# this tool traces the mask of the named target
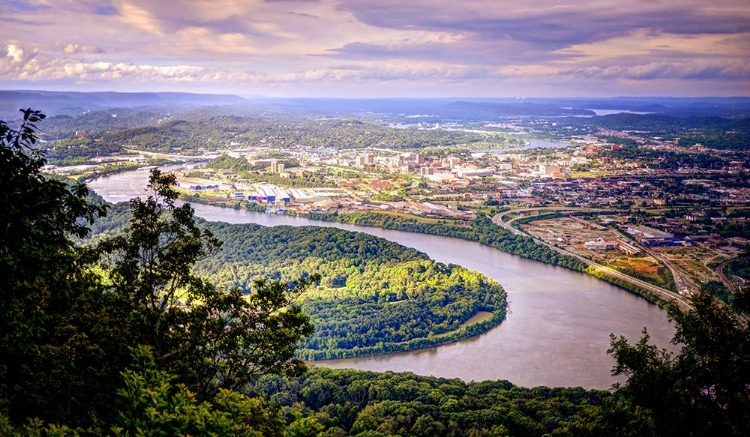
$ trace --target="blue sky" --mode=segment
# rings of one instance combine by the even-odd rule
[[[80,0],[0,1],[0,89],[23,89],[211,92],[276,96],[423,97],[466,96],[482,97],[655,96],[750,96],[750,3],[746,0],[609,0],[594,1],[422,0]]]

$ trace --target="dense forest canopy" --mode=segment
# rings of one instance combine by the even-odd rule
[[[295,227],[285,226],[265,227],[253,224],[233,225],[222,223],[203,222],[203,227],[224,242],[221,251],[196,263],[196,271],[210,278],[220,287],[237,288],[249,293],[255,280],[265,277],[286,282],[320,271],[322,279],[297,298],[297,302],[315,325],[315,332],[303,342],[297,355],[307,359],[340,358],[422,348],[476,335],[500,323],[505,318],[506,298],[504,290],[495,281],[456,265],[447,265],[430,260],[425,254],[378,237],[326,227]],[[94,238],[119,233],[129,214],[123,205],[114,208],[107,219],[94,224]],[[474,325],[464,326],[467,321],[480,312],[492,313],[492,317]]]
[[[47,160],[36,146],[36,124],[45,118],[39,111],[23,110],[23,122],[17,131],[0,120],[0,210],[5,214],[0,232],[0,333],[0,435],[70,435],[69,424],[83,434],[142,435],[149,428],[161,429],[160,435],[194,434],[210,428],[218,435],[249,435],[245,430],[272,428],[279,434],[273,407],[235,395],[265,373],[300,375],[306,366],[293,356],[299,341],[313,331],[308,317],[290,301],[289,288],[300,290],[319,278],[316,274],[291,284],[256,280],[249,297],[238,289],[222,290],[192,272],[195,261],[217,250],[221,243],[206,230],[198,228],[190,205],[175,206],[174,176],[151,172],[149,197],[130,201],[130,219],[124,232],[100,239],[95,246],[76,244],[89,233],[89,226],[108,212],[106,207],[91,201],[86,186],[47,178],[40,171]],[[257,427],[247,428],[239,419],[251,411],[258,412]],[[166,404],[173,401],[189,408],[177,417]],[[42,432],[44,421],[66,425],[51,425]],[[163,418],[153,408],[162,408]]]

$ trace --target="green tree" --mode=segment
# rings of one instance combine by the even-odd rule
[[[282,436],[284,432],[284,424],[278,409],[265,404],[262,400],[254,399],[223,389],[209,402],[200,402],[193,393],[181,384],[176,385],[172,383],[173,377],[158,367],[153,356],[148,348],[140,347],[134,351],[134,362],[132,368],[123,371],[124,387],[119,390],[117,400],[120,412],[112,431],[117,436],[161,435],[165,436],[180,435],[255,436]]]
[[[292,305],[291,287],[298,293],[320,277],[315,275],[291,284],[258,280],[247,297],[239,289],[220,290],[207,280],[193,273],[193,263],[219,249],[220,243],[211,232],[197,225],[192,207],[188,204],[176,205],[175,176],[154,169],[147,186],[154,192],[145,199],[137,198],[131,200],[132,219],[124,234],[103,240],[100,244],[116,301],[129,337],[130,346],[147,345],[152,347],[157,361],[170,373],[175,375],[202,399],[213,398],[216,389],[244,390],[257,376],[267,373],[299,375],[305,370],[304,363],[293,357],[298,343],[313,330],[312,324],[298,306]]]
[[[303,418],[299,418],[290,424],[285,434],[286,437],[316,437],[320,435],[325,428],[325,426],[319,422],[318,418],[312,417],[307,417]]]
[[[23,122],[17,131],[0,120],[0,209],[2,216],[0,227],[0,347],[0,405],[15,422],[34,415],[49,419],[71,418],[82,423],[93,423],[91,404],[107,401],[92,382],[108,372],[107,365],[101,365],[103,356],[94,339],[99,335],[91,330],[91,322],[97,318],[100,297],[96,279],[87,269],[93,260],[92,253],[75,248],[74,238],[84,237],[88,232],[88,225],[105,211],[104,207],[89,203],[86,185],[69,183],[45,177],[41,172],[46,159],[37,147],[37,123],[46,118],[40,111],[22,110]]]
[[[613,337],[609,353],[617,360],[612,374],[628,376],[627,382],[616,386],[616,394],[622,397],[634,410],[646,409],[653,419],[658,435],[663,436],[693,435],[698,436],[739,436],[750,435],[750,332],[747,319],[742,313],[748,308],[734,308],[720,302],[709,294],[702,292],[692,298],[694,309],[685,312],[672,308],[672,314],[677,327],[673,342],[681,346],[680,353],[674,355],[649,343],[647,332],[634,346],[622,337]]]
[[[86,186],[48,178],[40,172],[47,159],[36,147],[36,125],[45,115],[31,109],[23,111],[23,122],[17,131],[0,120],[0,210],[4,216],[0,228],[0,423],[0,429],[11,429],[23,434],[64,433],[64,427],[42,423],[62,423],[97,434],[109,428],[119,414],[114,405],[123,372],[132,362],[131,352],[144,344],[151,348],[158,371],[173,375],[182,386],[168,389],[167,406],[177,393],[185,399],[195,396],[196,402],[211,401],[216,408],[231,395],[226,390],[242,391],[261,374],[300,375],[305,369],[304,363],[292,357],[299,341],[313,331],[308,317],[291,303],[295,294],[317,279],[317,275],[290,284],[257,280],[247,297],[239,290],[220,291],[208,281],[193,274],[192,263],[219,248],[218,240],[197,225],[190,205],[175,205],[174,176],[151,173],[152,196],[132,201],[132,220],[125,234],[103,240],[98,248],[80,245],[95,219],[106,214],[106,208],[91,202]]]

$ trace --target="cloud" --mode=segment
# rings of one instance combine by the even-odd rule
[[[62,80],[67,79],[80,83],[101,82],[117,79],[125,79],[138,83],[150,82],[177,83],[209,83],[240,86],[249,84],[345,82],[437,80],[442,81],[457,81],[489,78],[496,74],[489,69],[481,67],[447,66],[438,64],[414,63],[378,63],[364,66],[356,64],[334,66],[330,68],[310,69],[273,75],[251,70],[230,70],[191,65],[159,65],[103,62],[88,62],[81,60],[56,58],[45,55],[28,56],[24,49],[17,45],[9,44],[5,58],[0,58],[0,79],[36,81]]]
[[[376,63],[365,65],[340,65],[329,68],[312,70],[285,74],[277,77],[270,77],[268,80],[288,82],[344,82],[348,81],[359,82],[408,81],[462,81],[478,79],[488,79],[497,75],[490,69],[481,67],[449,66],[437,64],[427,64],[416,62],[407,64],[401,63]]]
[[[63,52],[69,54],[74,54],[78,53],[85,54],[101,54],[105,52],[101,47],[94,45],[85,45],[73,44],[69,44],[64,47]]]
[[[25,13],[37,11],[45,9],[49,7],[49,6],[37,1],[22,1],[12,0],[10,1],[4,2],[8,12],[20,12]]]
[[[620,79],[626,79],[640,81],[648,81],[658,79],[699,80],[718,80],[729,81],[750,79],[750,61],[725,62],[727,61],[718,62],[709,60],[699,60],[695,61],[665,62],[649,62],[644,64],[629,66],[616,65],[605,67],[594,66],[573,69],[561,70],[558,74],[562,76],[567,76],[585,79],[603,79],[607,80]]]
[[[385,2],[378,0],[356,0],[342,3],[339,8],[349,11],[361,21],[375,27],[395,29],[414,29],[432,31],[470,33],[481,39],[497,40],[508,39],[527,42],[553,49],[625,35],[636,29],[650,29],[655,32],[668,32],[688,34],[716,33],[725,34],[750,31],[750,8],[740,0],[720,1],[697,1],[693,0],[652,2],[623,2],[611,0],[585,3],[579,2],[564,3],[557,0],[540,0],[527,7],[508,0],[484,1],[413,0],[408,2]]]
[[[219,81],[231,79],[256,80],[263,75],[246,71],[224,71],[191,65],[160,65],[102,62],[89,62],[72,58],[59,58],[37,53],[35,49],[30,50],[13,43],[7,45],[5,57],[0,56],[0,79],[33,81],[70,80],[77,82],[104,81],[127,78],[136,82],[161,81],[166,82],[188,82]],[[82,49],[70,44],[66,49],[72,47],[76,50]]]
[[[453,64],[497,66],[510,65],[521,62],[537,62],[563,60],[573,58],[580,54],[571,51],[551,52],[537,49],[526,43],[508,40],[504,40],[493,43],[462,38],[451,41],[433,41],[416,43],[399,41],[389,44],[377,44],[358,42],[350,43],[335,49],[330,49],[324,54],[320,55],[338,59],[370,61],[379,59],[394,60],[428,60],[446,62]]]
[[[23,62],[25,57],[24,52],[22,48],[15,44],[9,44],[7,47],[7,57],[11,59],[11,62],[15,63],[19,63]]]
[[[149,11],[134,4],[128,3],[124,3],[119,8],[119,16],[122,21],[137,28],[141,29],[159,36],[163,36],[164,35],[160,21],[152,14]]]
[[[423,90],[456,95],[464,89],[476,94],[501,92],[503,84],[563,93],[557,86],[578,91],[597,84],[602,89],[621,87],[615,94],[630,94],[653,89],[669,94],[670,89],[748,94],[747,60],[750,56],[750,4],[745,0],[608,0],[590,1],[540,0],[524,3],[506,0],[413,0],[398,2],[381,0],[33,0],[9,2],[0,19],[0,86],[51,81],[60,85],[134,88],[191,85],[185,89],[220,87],[285,87],[291,90],[347,90],[371,93],[377,90]],[[663,85],[682,83],[674,88],[650,87],[651,80]],[[701,87],[709,82],[717,84],[715,88]]]
[[[109,4],[108,5],[96,6],[93,10],[94,14],[102,16],[110,16],[115,15],[117,14],[117,10],[113,5]]]

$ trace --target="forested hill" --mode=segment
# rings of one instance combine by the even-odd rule
[[[368,355],[424,348],[476,335],[498,325],[506,315],[506,294],[498,283],[480,274],[455,265],[447,265],[430,260],[426,254],[368,234],[314,226],[298,227],[285,226],[265,227],[253,224],[232,225],[224,223],[202,222],[202,226],[214,233],[224,243],[220,252],[197,263],[196,270],[221,287],[238,287],[249,292],[254,281],[260,278],[289,281],[318,272],[322,277],[320,284],[309,289],[297,299],[314,324],[316,330],[301,346],[299,356],[306,359],[324,359]],[[116,232],[127,222],[128,215],[123,206],[118,205],[111,210],[107,218],[93,225],[94,235]],[[479,313],[489,313],[483,320],[467,325],[467,321]]]

